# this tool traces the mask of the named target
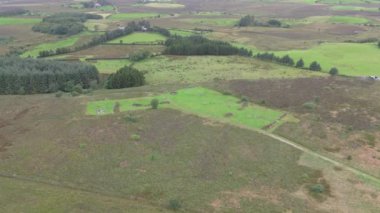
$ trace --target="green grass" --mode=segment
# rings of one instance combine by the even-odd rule
[[[171,35],[176,35],[186,37],[186,36],[190,36],[196,34],[194,31],[189,30],[173,29],[168,30],[170,31]]]
[[[111,5],[105,5],[107,6],[103,6],[96,8],[96,9],[100,11],[111,11],[115,10],[115,7]]]
[[[186,6],[182,4],[172,3],[149,3],[145,4],[141,4],[146,7],[157,8],[163,8],[170,9],[183,8]]]
[[[310,72],[284,66],[264,62],[250,58],[234,56],[201,56],[173,57],[159,56],[135,64],[134,67],[146,73],[146,79],[149,84],[176,83],[188,83],[207,82],[217,80],[247,79],[286,78],[311,77],[314,76],[323,76],[323,73]]]
[[[352,43],[325,43],[313,48],[306,50],[299,50],[283,51],[275,52],[276,55],[282,56],[288,54],[297,61],[300,57],[304,59],[306,65],[309,65],[312,61],[316,61],[320,63],[322,67],[323,71],[327,72],[331,67],[338,67],[340,74],[348,75],[353,76],[357,76],[380,75],[380,50],[375,44],[371,43],[362,44]]]
[[[117,71],[119,69],[125,66],[128,66],[132,63],[128,60],[97,60],[96,62],[92,63],[91,64],[95,65],[97,69],[98,69],[100,73],[113,73]]]
[[[187,19],[181,19],[181,21],[182,21],[194,24],[201,25],[220,26],[233,26],[237,24],[238,20],[239,19],[231,18],[191,18]]]
[[[239,99],[235,97],[224,95],[215,91],[199,87],[195,88],[178,90],[175,95],[169,94],[165,94],[154,97],[150,97],[138,99],[126,100],[117,100],[120,104],[120,111],[129,111],[141,109],[146,109],[150,107],[149,103],[151,99],[156,98],[162,101],[169,101],[171,104],[160,105],[160,107],[167,107],[176,109],[193,114],[208,118],[230,122],[234,124],[247,126],[253,128],[261,128],[271,123],[280,117],[283,113],[255,105],[251,105],[247,107],[242,107]],[[92,115],[97,115],[97,110],[99,109],[103,110],[104,114],[113,114],[113,107],[116,101],[114,100],[105,100],[107,101],[89,102],[87,109],[87,114]],[[228,113],[232,113],[231,117],[227,118],[224,116]],[[141,104],[142,107],[133,106],[133,104]]]
[[[328,22],[333,23],[353,24],[364,24],[370,22],[368,19],[362,17],[346,16],[331,16],[333,17],[329,18]]]
[[[113,15],[112,15],[108,17],[108,19],[113,20],[131,20],[136,19],[151,18],[163,15],[164,14],[154,13],[118,13]]]
[[[123,42],[123,44],[149,44],[153,43],[162,42],[166,40],[166,37],[160,34],[156,33],[148,33],[140,32],[136,32],[131,34],[108,42],[108,43],[115,44],[119,44],[121,39]]]
[[[0,17],[0,26],[3,25],[15,25],[32,24],[36,24],[42,21],[38,18],[16,18],[4,17]]]
[[[55,50],[58,48],[60,48],[74,46],[82,36],[86,35],[90,35],[89,34],[88,32],[86,32],[66,38],[62,40],[41,44],[28,51],[24,52],[21,56],[22,57],[36,57],[38,56],[40,51],[49,50]]]

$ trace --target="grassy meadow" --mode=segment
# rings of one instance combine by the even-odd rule
[[[163,104],[159,106],[176,109],[204,117],[208,117],[217,120],[227,121],[234,124],[243,125],[253,128],[261,128],[270,124],[280,117],[283,113],[255,105],[243,106],[239,99],[231,96],[227,96],[214,91],[203,88],[193,88],[189,89],[184,89],[176,91],[176,94],[165,94],[154,97],[130,100],[116,100],[93,102],[89,103],[87,109],[87,114],[92,115],[97,115],[97,110],[102,110],[102,114],[112,114],[114,106],[116,102],[120,102],[120,111],[130,111],[142,109],[146,109],[150,107],[150,100],[156,98],[162,102],[167,102],[170,104]],[[135,105],[138,105],[142,107],[136,107]],[[228,117],[230,113],[232,117]]]
[[[274,53],[278,55],[282,56],[287,54],[296,60],[303,58],[307,67],[312,61],[316,61],[320,63],[323,71],[327,72],[332,67],[338,67],[340,74],[352,76],[357,76],[380,75],[380,62],[378,59],[380,56],[380,49],[373,43],[359,44],[361,43],[325,43],[310,49],[306,50],[301,50],[279,51]]]
[[[166,40],[166,37],[158,33],[152,33],[140,32],[136,32],[129,35],[110,41],[107,43],[114,44],[120,44],[120,42],[121,40],[123,44],[149,44],[153,43],[162,42]]]
[[[131,61],[123,59],[124,60],[98,60],[94,62],[89,62],[92,64],[96,66],[100,73],[107,74],[116,72],[119,69],[125,66],[127,66],[131,65]]]
[[[25,18],[7,17],[0,17],[0,26],[7,25],[27,25],[36,24],[42,21],[38,18]]]
[[[73,46],[79,42],[83,37],[86,37],[92,35],[92,33],[90,32],[85,32],[80,34],[64,38],[57,41],[52,42],[48,42],[38,45],[27,51],[22,54],[21,53],[21,57],[37,57],[39,56],[39,52],[47,50],[55,50],[59,48],[69,47]]]
[[[145,75],[146,79],[149,84],[174,83],[190,83],[205,82],[219,80],[246,79],[259,79],[274,78],[278,79],[285,78],[312,77],[321,76],[326,76],[322,73],[310,72],[260,61],[250,58],[231,56],[201,56],[173,57],[159,56],[135,64],[134,67],[146,73]]]

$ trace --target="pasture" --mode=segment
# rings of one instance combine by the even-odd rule
[[[152,8],[165,9],[172,9],[183,8],[186,6],[182,4],[172,3],[145,3],[147,4],[142,4],[143,6]]]
[[[51,42],[41,43],[43,44],[38,45],[27,51],[22,54],[21,57],[37,57],[39,56],[39,52],[44,51],[51,50],[55,50],[58,48],[70,47],[75,45],[79,42],[83,40],[87,39],[93,35],[94,35],[94,33],[88,32],[83,32],[83,33],[76,35],[64,38],[57,41]]]
[[[380,56],[380,49],[373,43],[357,44],[359,43],[325,43],[310,49],[305,50],[301,50],[279,51],[274,53],[277,55],[282,56],[287,54],[296,60],[303,58],[307,67],[312,61],[316,61],[320,63],[323,71],[327,72],[331,68],[336,66],[339,70],[340,74],[352,76],[357,76],[380,75],[380,62],[378,59]]]
[[[157,98],[162,103],[168,102],[168,104],[162,104],[159,106],[177,109],[186,112],[204,117],[231,123],[233,124],[242,125],[253,128],[261,128],[270,124],[280,118],[283,113],[255,105],[243,106],[247,103],[241,101],[237,98],[219,93],[214,91],[199,87],[198,88],[184,89],[176,91],[175,94],[165,94],[153,97],[149,97],[140,99],[124,100],[114,100],[94,102],[90,102],[87,107],[87,114],[92,115],[98,115],[97,113],[100,109],[102,112],[100,115],[113,113],[113,109],[116,102],[120,102],[120,111],[130,111],[142,109],[146,109],[150,107],[150,100]],[[135,105],[142,106],[137,108]]]
[[[166,37],[158,33],[152,33],[140,32],[136,32],[129,35],[110,41],[107,43],[114,44],[145,44],[160,43],[165,41],[166,39]]]
[[[0,17],[0,26],[5,25],[29,25],[36,24],[42,21],[38,18],[25,18],[7,17]]]
[[[125,66],[127,66],[131,65],[131,62],[128,60],[124,59],[122,60],[96,60],[96,62],[89,62],[92,64],[96,66],[100,73],[107,74],[116,72],[119,69]]]
[[[159,56],[135,64],[134,67],[146,73],[145,75],[146,79],[149,84],[184,83],[193,83],[237,79],[251,79],[282,78],[290,78],[324,76],[326,74],[315,72],[310,72],[297,69],[264,62],[249,58],[233,56],[203,56],[173,57]]]

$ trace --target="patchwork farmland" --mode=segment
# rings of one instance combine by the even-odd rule
[[[127,0],[60,0],[56,1],[34,0],[30,1],[0,1],[0,212],[256,212],[331,212],[366,213],[379,212],[380,206],[380,73],[380,2],[375,0],[322,1],[298,0],[241,0],[231,1],[209,0]]]

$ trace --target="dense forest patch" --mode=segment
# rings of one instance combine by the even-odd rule
[[[59,35],[72,35],[77,34],[81,32],[85,29],[84,22],[89,19],[102,19],[102,16],[94,14],[82,13],[60,13],[44,18],[42,22],[38,24],[33,27],[33,31],[50,34]]]
[[[23,94],[46,93],[51,93],[59,90],[68,91],[77,84],[84,88],[89,88],[92,82],[97,83],[98,79],[98,70],[93,66],[80,63],[72,63],[47,60],[23,59],[12,57],[0,57],[0,94]]]
[[[166,54],[177,55],[236,55],[251,56],[252,52],[248,50],[243,48],[239,48],[232,45],[227,42],[212,40],[210,40],[201,36],[196,36],[184,37],[176,36],[168,39],[164,44],[168,47],[165,51]]]

